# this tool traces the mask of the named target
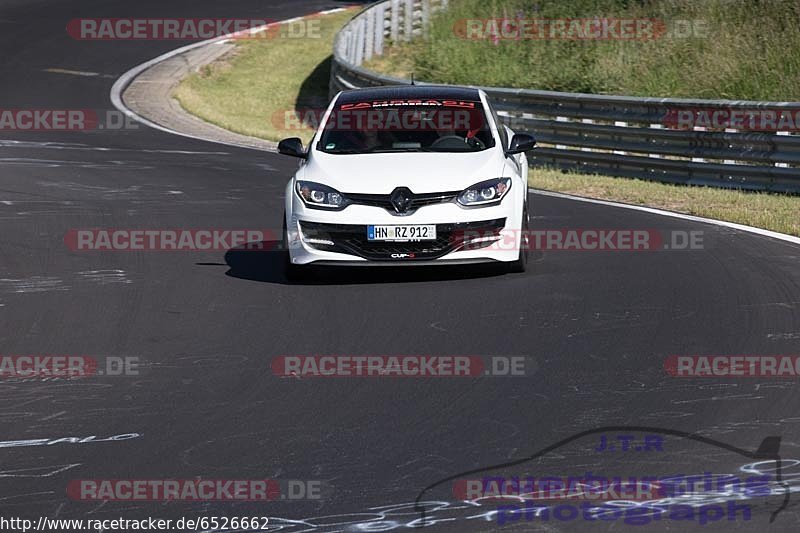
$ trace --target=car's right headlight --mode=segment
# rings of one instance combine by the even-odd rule
[[[325,209],[330,209],[337,210],[345,208],[348,204],[347,199],[340,193],[334,189],[328,186],[314,182],[297,180],[295,188],[297,193],[307,207]]]
[[[499,203],[509,190],[512,182],[511,178],[505,177],[484,181],[476,184],[466,189],[459,194],[458,199],[458,203],[466,207],[481,206]]]

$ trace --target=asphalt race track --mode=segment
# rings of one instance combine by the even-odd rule
[[[284,186],[297,162],[279,155],[188,139],[144,127],[80,132],[0,132],[0,354],[67,354],[141,358],[141,374],[62,380],[0,380],[0,517],[97,518],[270,517],[270,531],[404,531],[424,520],[440,531],[616,531],[636,527],[618,522],[506,517],[502,526],[490,503],[466,505],[454,496],[452,479],[470,471],[572,475],[740,474],[757,470],[783,486],[786,493],[744,498],[736,503],[752,503],[751,518],[659,522],[653,530],[797,531],[799,497],[791,497],[800,464],[800,400],[797,378],[672,378],[664,370],[664,359],[673,354],[798,355],[800,348],[800,246],[731,229],[623,209],[532,194],[534,226],[552,229],[585,228],[703,231],[703,249],[682,251],[538,253],[526,275],[505,275],[486,269],[344,271],[292,285],[282,275],[282,251],[136,252],[76,252],[65,246],[65,233],[74,228],[267,228],[280,231]],[[80,42],[67,36],[65,23],[75,17],[264,17],[281,19],[339,6],[335,1],[99,1],[14,0],[0,2],[0,49],[3,55],[0,108],[111,109],[109,88],[127,69],[185,43],[172,41]],[[305,379],[276,377],[269,366],[275,356],[305,354],[525,356],[528,372],[524,377]],[[197,479],[319,480],[323,489],[320,499],[232,502],[77,501],[66,494],[69,481],[83,479]],[[663,450],[599,451],[597,433],[559,443],[588,430],[608,434],[663,435]],[[768,459],[780,455],[781,477]],[[97,73],[79,76],[47,69]],[[701,442],[682,433],[712,439]]]

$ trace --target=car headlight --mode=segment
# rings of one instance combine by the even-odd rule
[[[466,189],[459,194],[458,201],[462,206],[476,206],[492,204],[500,202],[507,193],[511,186],[512,178],[498,178],[478,183]]]
[[[296,183],[296,189],[298,196],[302,199],[306,206],[314,208],[342,209],[348,205],[347,199],[340,193],[331,187],[318,183],[298,180]]]

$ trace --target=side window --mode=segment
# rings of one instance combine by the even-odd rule
[[[506,129],[505,129],[504,125],[500,120],[498,115],[491,103],[487,101],[490,112],[497,128],[499,136],[500,137],[503,149],[508,149],[509,145],[509,141]]]

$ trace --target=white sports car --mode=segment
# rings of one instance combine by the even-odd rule
[[[526,269],[528,216],[527,193],[528,162],[525,153],[536,145],[532,135],[517,134],[501,124],[484,91],[472,88],[412,85],[354,90],[339,93],[329,105],[307,151],[299,138],[284,139],[279,145],[280,153],[303,159],[285,191],[284,244],[289,250],[287,272],[293,278],[309,265],[371,266],[376,265],[444,265],[493,262],[504,264],[510,271],[521,272]]]

